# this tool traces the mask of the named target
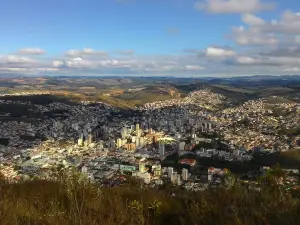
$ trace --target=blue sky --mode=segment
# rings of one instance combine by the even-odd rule
[[[0,10],[0,28],[1,32],[0,41],[0,75],[14,74],[35,75],[116,75],[148,75],[193,76],[225,76],[267,74],[295,74],[300,73],[300,0],[205,0],[88,0],[54,0],[50,1],[32,0],[2,0]]]

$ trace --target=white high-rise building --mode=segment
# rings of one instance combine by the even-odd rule
[[[141,130],[139,129],[135,131],[137,132],[136,133],[137,137],[140,137],[141,135]]]
[[[212,128],[212,124],[209,122],[207,126],[208,130],[211,130]]]
[[[77,145],[78,143],[78,146],[82,146],[83,144],[83,139],[79,138],[78,141]]]
[[[121,148],[122,146],[122,139],[118,138],[117,141],[117,148]]]
[[[137,136],[131,136],[131,140],[134,144],[135,143],[137,138],[135,137]]]
[[[139,140],[140,147],[144,147],[145,145],[145,141],[143,137],[140,137],[138,138]]]
[[[179,177],[179,180],[180,180],[180,176],[179,176],[178,175],[176,172],[173,172],[171,175],[171,182],[173,183],[177,183],[178,181],[178,177]]]
[[[88,135],[88,141],[87,139],[88,143],[89,144],[93,143],[93,135],[91,134]]]
[[[165,147],[164,143],[160,142],[159,143],[159,153],[160,157],[164,157],[165,153]]]
[[[145,168],[145,163],[144,162],[140,162],[139,165],[139,172],[141,173],[145,173],[146,169]]]
[[[179,141],[178,146],[179,151],[184,151],[185,146],[185,142],[180,142]]]
[[[111,140],[110,142],[110,146],[111,148],[115,148],[116,146],[115,140]]]
[[[126,138],[127,136],[127,127],[123,127],[121,131],[121,134],[122,138]]]
[[[137,148],[141,148],[144,147],[145,143],[144,142],[144,138],[142,137],[137,137],[136,140],[136,146]]]
[[[137,132],[140,128],[140,125],[138,124],[136,124],[136,130]]]
[[[182,180],[186,181],[187,179],[188,181],[188,175],[189,177],[188,170],[189,169],[184,169],[186,168],[182,169]]]
[[[78,142],[78,146],[82,146],[84,142],[83,138],[83,134],[80,134],[79,137]]]
[[[168,177],[171,178],[171,176],[173,173],[173,167],[168,167]]]
[[[176,179],[177,185],[181,185],[182,181],[181,183],[181,178],[179,174],[177,174],[177,181]]]
[[[82,132],[79,137],[79,139],[83,139],[82,140],[84,139],[84,134]]]

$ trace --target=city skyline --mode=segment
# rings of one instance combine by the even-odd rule
[[[91,1],[87,3],[83,1],[60,1],[56,0],[43,4],[36,0],[18,1],[3,1],[1,9],[0,22],[2,46],[0,50],[0,76],[9,75],[91,75],[104,76],[108,75],[135,76],[180,76],[184,77],[231,76],[244,76],[262,74],[280,75],[291,74],[299,74],[300,52],[300,4],[295,0],[282,1],[258,0],[209,0],[205,1],[179,0],[150,1],[146,0],[119,0]]]

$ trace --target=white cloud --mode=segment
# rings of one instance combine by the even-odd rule
[[[300,58],[294,57],[288,57],[290,56],[282,57],[277,57],[269,56],[271,57],[262,56],[252,57],[244,56],[240,56],[236,58],[236,62],[239,64],[244,65],[253,65],[272,66],[296,66],[300,64]]]
[[[217,58],[230,57],[234,56],[236,54],[235,51],[228,49],[221,48],[217,47],[210,47],[206,48],[203,52],[203,54],[207,57]]]
[[[75,56],[77,56],[81,54],[81,51],[79,50],[70,50],[66,52],[66,55],[74,57]]]
[[[9,56],[4,56],[0,57],[0,64],[31,64],[36,62],[36,60],[32,59],[32,58],[20,56],[14,55],[7,55]]]
[[[107,56],[107,52],[98,50],[96,50],[89,48],[85,48],[81,50],[73,50],[75,49],[67,51],[66,54],[67,56],[74,57],[86,55],[94,55],[103,56]]]
[[[20,49],[18,52],[18,53],[23,54],[32,54],[37,55],[44,54],[45,52],[45,50],[38,48],[22,48],[24,49]]]
[[[265,24],[266,23],[263,19],[252,14],[246,13],[248,14],[243,14],[242,17],[242,21],[247,24],[251,26],[260,26]]]
[[[46,72],[57,72],[60,70],[57,68],[35,68],[19,67],[0,67],[0,71],[7,72],[17,72],[28,73],[33,74],[31,73]]]
[[[63,61],[55,60],[52,62],[52,66],[55,67],[59,67],[64,65],[64,62]]]
[[[250,27],[247,29],[242,26],[233,28],[231,38],[234,39],[237,44],[242,45],[275,45],[281,43],[288,43],[286,42],[295,43],[300,43],[298,35],[300,35],[300,13],[295,13],[288,10],[284,12],[279,20],[266,21],[254,15],[250,14],[246,14],[242,16],[242,21]]]
[[[299,30],[300,24],[300,13],[295,13],[289,10],[287,10],[280,16],[282,17],[278,20],[274,19],[268,22],[265,21],[265,23],[258,26],[256,28],[263,32],[271,32],[285,34],[296,34],[294,35],[300,34],[300,28]]]
[[[236,61],[241,64],[253,64],[257,63],[257,60],[254,58],[246,56],[240,56],[236,58]]]
[[[268,50],[260,53],[259,55],[263,56],[272,57],[291,57],[296,58],[300,57],[300,46],[282,46],[274,49]]]
[[[207,0],[204,2],[202,1],[195,4],[196,9],[200,10],[204,10],[211,13],[221,14],[222,13],[226,14],[235,13],[251,13],[260,11],[269,10],[273,9],[276,6],[272,3],[264,3],[259,0]]]
[[[289,68],[285,68],[284,71],[289,72],[299,73],[300,71],[300,67],[287,67]]]
[[[278,41],[275,35],[271,33],[265,33],[261,30],[257,29],[250,29],[246,30],[243,26],[239,27],[234,27],[232,28],[233,34],[232,32],[231,38],[239,45],[274,45],[278,43]]]
[[[115,59],[97,60],[89,60],[83,59],[80,57],[78,57],[71,60],[68,60],[62,63],[69,68],[86,68],[84,69],[109,68],[116,67],[123,68],[130,67],[130,66],[135,64],[136,63],[132,60],[119,60]],[[60,66],[62,65],[60,61]]]
[[[187,70],[203,70],[204,68],[204,67],[197,65],[186,65],[185,68]]]

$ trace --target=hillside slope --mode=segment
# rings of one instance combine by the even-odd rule
[[[237,185],[230,189],[221,188],[211,189],[201,192],[194,192],[184,191],[171,186],[164,186],[159,189],[141,188],[135,180],[129,180],[121,186],[113,188],[101,188],[75,176],[54,181],[36,180],[13,184],[9,184],[0,179],[0,212],[1,224],[19,225],[30,224],[45,224],[54,225],[59,224],[68,225],[85,224],[94,225],[98,224],[113,225],[121,224],[125,225],[134,224],[138,225],[163,224],[175,225],[220,224],[241,224],[245,225],[264,224],[299,224],[300,218],[300,201],[298,192],[291,194],[283,192],[275,185],[263,186],[260,192]]]

